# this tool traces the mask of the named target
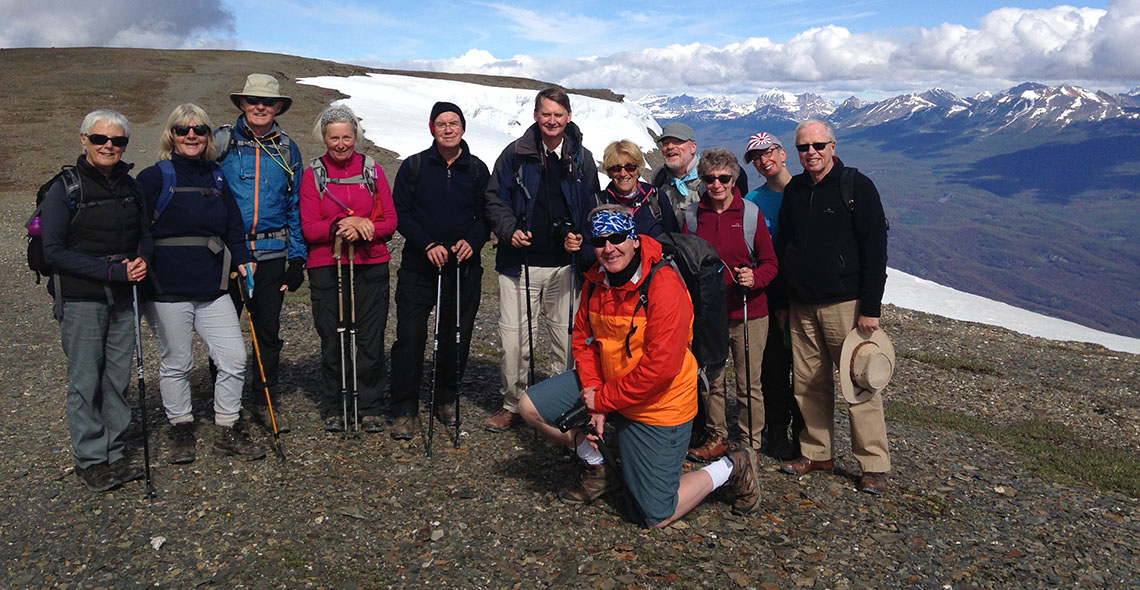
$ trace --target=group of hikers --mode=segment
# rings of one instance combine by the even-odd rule
[[[214,390],[215,450],[244,460],[266,457],[266,449],[250,438],[246,420],[259,423],[277,437],[291,428],[280,409],[280,316],[285,291],[297,291],[308,274],[313,320],[320,342],[320,410],[325,430],[359,429],[409,441],[417,434],[429,316],[435,312],[429,419],[458,429],[458,395],[480,299],[482,247],[496,236],[502,406],[482,423],[489,432],[504,432],[524,421],[576,453],[584,465],[580,478],[560,493],[569,502],[590,502],[620,485],[643,526],[664,526],[684,515],[714,489],[727,485],[735,512],[751,512],[759,504],[757,453],[768,453],[793,475],[832,469],[835,366],[851,419],[853,453],[862,470],[857,489],[882,494],[890,466],[881,393],[894,368],[893,347],[878,326],[886,269],[886,220],[874,183],[835,157],[835,132],[826,122],[810,118],[795,129],[795,146],[805,172],[791,176],[781,140],[765,132],[749,137],[743,157],[765,180],[752,192],[735,155],[722,147],[699,151],[690,127],[670,122],[656,139],[665,163],[649,174],[639,145],[625,139],[607,145],[600,164],[610,183],[603,189],[564,89],[546,88],[535,97],[534,123],[487,168],[465,143],[466,118],[454,102],[435,102],[427,120],[432,146],[403,160],[392,186],[373,159],[357,150],[363,130],[350,108],[336,103],[320,112],[312,131],[327,151],[305,165],[297,145],[276,124],[292,103],[272,76],[252,73],[230,99],[240,112],[234,124],[215,127],[205,111],[194,103],[176,106],[162,129],[158,162],[136,174],[121,159],[131,136],[128,119],[112,109],[89,112],[79,128],[83,155],[43,187],[36,220],[68,368],[67,415],[77,475],[90,490],[105,491],[144,477],[124,446],[132,410],[125,399],[135,353],[142,387],[140,312],[146,317],[159,346],[158,384],[167,421],[166,462],[193,462],[197,438],[191,395],[194,332],[208,348]],[[735,380],[738,431],[733,438],[726,419],[727,375],[699,364],[692,336],[706,319],[695,311],[693,281],[678,265],[680,235],[713,249]],[[398,230],[404,240],[396,281],[396,333],[389,377],[384,349],[389,302],[389,240]],[[535,380],[534,328],[550,346],[549,380]],[[256,371],[248,367],[240,314],[249,321]],[[708,465],[681,475],[686,457]],[[609,454],[606,437],[616,438],[620,461]]]

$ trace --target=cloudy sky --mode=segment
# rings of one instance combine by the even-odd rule
[[[895,0],[854,0],[840,4],[805,0],[761,0],[715,3],[661,0],[643,6],[599,0],[550,3],[549,8],[537,8],[534,2],[451,0],[388,1],[350,0],[185,0],[171,3],[148,0],[108,0],[97,3],[78,0],[0,0],[0,47],[57,46],[127,46],[177,48],[233,48],[286,53],[373,66],[523,76],[575,87],[607,87],[635,98],[651,93],[752,95],[770,89],[817,92],[837,100],[852,94],[869,99],[939,86],[967,96],[981,90],[997,91],[1023,81],[1076,83],[1094,90],[1125,91],[1140,86],[1140,0],[1084,2],[1077,6],[1034,0],[1012,2]]]

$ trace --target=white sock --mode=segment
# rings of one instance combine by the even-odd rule
[[[714,490],[725,484],[730,477],[733,469],[733,462],[726,456],[719,459],[719,460],[704,467],[701,469],[708,473],[712,479]]]
[[[194,418],[192,412],[184,415],[169,419],[170,424],[173,425],[187,423],[194,423]]]
[[[584,439],[576,448],[577,455],[590,465],[600,465],[604,462],[601,453],[591,445],[588,439]]]

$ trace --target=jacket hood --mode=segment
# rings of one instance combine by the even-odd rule
[[[631,280],[616,289],[636,289],[647,276],[652,266],[662,259],[663,253],[661,243],[648,235],[639,235],[641,258],[641,271],[637,281]],[[599,285],[605,285],[606,273],[596,261],[584,275],[586,279]]]

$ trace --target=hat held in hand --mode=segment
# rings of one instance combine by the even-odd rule
[[[865,335],[853,328],[844,340],[839,361],[841,389],[844,398],[850,405],[865,402],[884,389],[892,377],[896,358],[893,344],[884,331],[880,329]]]

